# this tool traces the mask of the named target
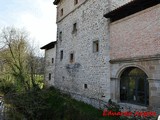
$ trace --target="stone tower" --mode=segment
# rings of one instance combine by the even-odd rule
[[[109,52],[109,19],[104,18],[104,14],[118,5],[117,0],[113,1],[105,0],[55,0],[54,3],[57,7],[57,41],[55,75],[55,86],[60,89],[70,94],[75,98],[98,107],[99,103],[103,101],[106,102],[111,98],[110,86],[110,68],[109,59],[110,61]],[[118,1],[122,3],[122,0]]]

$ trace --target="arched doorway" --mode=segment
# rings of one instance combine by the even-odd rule
[[[149,84],[147,80],[147,76],[145,72],[140,69],[136,67],[129,67],[128,69],[127,67],[121,75],[120,78],[120,98],[121,102],[126,102],[136,104],[143,105],[147,106],[149,103]]]

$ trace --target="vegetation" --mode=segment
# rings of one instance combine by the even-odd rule
[[[94,108],[93,107],[82,102],[79,102],[75,100],[71,99],[71,97],[65,94],[63,94],[59,91],[55,89],[52,87],[53,88],[40,90],[35,91],[31,91],[27,93],[17,94],[11,94],[7,95],[5,98],[7,102],[13,105],[12,107],[16,109],[10,109],[13,111],[9,113],[13,113],[15,114],[10,114],[10,117],[16,119],[14,120],[25,118],[28,120],[97,120],[100,118],[104,119],[103,118],[102,115],[102,111]],[[21,118],[18,117],[21,116]]]
[[[0,36],[1,34],[0,43],[1,41],[0,56],[0,90],[4,95],[6,104],[7,112],[7,119],[13,118],[13,120],[17,120],[25,118],[29,120],[41,120],[64,119],[69,120],[74,119],[78,120],[79,119],[98,119],[98,117],[102,117],[102,112],[92,107],[81,102],[78,102],[70,98],[69,96],[65,95],[54,89],[41,89],[43,84],[42,82],[43,76],[42,78],[43,70],[43,59],[35,56],[34,50],[28,42],[29,40],[28,34],[24,31],[16,28],[7,27],[2,30]]]
[[[4,93],[8,93],[9,91],[13,91],[20,92],[29,91],[32,89],[37,87],[39,83],[41,83],[43,79],[42,77],[38,77],[43,75],[43,69],[41,68],[45,68],[41,65],[45,65],[41,62],[43,62],[43,59],[39,57],[37,57],[34,51],[34,49],[29,43],[29,37],[26,31],[10,27],[9,27],[2,29],[0,36],[0,83],[0,90],[4,92]]]
[[[99,110],[95,108],[90,105],[84,103],[73,99],[69,96],[60,92],[60,91],[56,89],[52,87],[48,89],[41,89],[23,93],[21,94],[7,94],[5,97],[6,102],[10,104],[9,108],[8,106],[9,111],[6,115],[13,120],[20,120],[24,119],[31,120],[148,120],[148,119],[152,120],[156,120],[156,118],[146,117],[141,117],[127,116],[129,117],[121,116],[105,116],[103,110]],[[107,110],[109,111],[116,112],[120,112],[120,107],[115,103],[110,100],[109,101],[107,105]]]

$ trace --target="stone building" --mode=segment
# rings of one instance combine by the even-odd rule
[[[111,9],[113,9],[119,5],[126,2],[128,0],[118,0],[120,1],[115,0],[111,1],[107,0],[55,0],[54,3],[57,7],[57,41],[55,75],[55,86],[60,89],[71,94],[75,98],[98,107],[101,103],[103,101],[107,102],[111,98],[110,83],[110,66],[109,59],[110,61],[109,50],[110,50],[109,43],[109,26],[108,28],[109,21],[103,15]]]
[[[45,85],[50,86],[54,85],[54,80],[55,70],[54,72],[55,68],[55,64],[56,52],[56,41],[52,42],[51,42],[46,45],[40,48],[45,50],[45,76],[44,74],[45,80]]]
[[[109,43],[108,28],[108,20],[103,17],[103,16],[107,11],[108,13],[109,5],[108,1],[102,0],[64,0],[58,1],[58,0],[53,3],[57,4],[57,32],[58,32],[56,60],[55,82],[55,86],[62,90],[67,92],[71,94],[75,98],[86,102],[98,107],[97,100],[107,101],[110,97],[110,78],[109,50],[109,46],[108,41]]]
[[[160,74],[160,62],[159,58],[160,46],[160,31],[160,19],[159,0],[83,0],[55,0],[53,4],[57,5],[57,37],[56,52],[54,86],[72,95],[72,97],[90,104],[96,107],[101,107],[101,105],[111,99],[120,104],[127,103],[126,105],[130,105],[129,103],[141,106],[143,106],[142,109],[146,109],[149,105],[151,109],[156,106],[159,107],[160,95],[160,80],[159,82]]]
[[[133,1],[120,7],[120,8],[114,10],[104,15],[106,18],[110,18],[110,26],[109,24],[110,32],[110,63],[111,91],[111,98],[117,102],[130,103],[139,105],[151,108],[156,108],[160,113],[160,4],[160,0],[133,0]]]

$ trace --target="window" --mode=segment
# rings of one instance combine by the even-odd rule
[[[49,73],[49,80],[51,80],[51,73]]]
[[[98,52],[99,50],[99,41],[97,40],[98,41],[94,41],[93,44],[93,52]]]
[[[63,16],[63,7],[60,12],[60,16]]]
[[[87,84],[84,84],[84,88],[87,89],[88,88]]]
[[[71,53],[70,56],[70,63],[74,62],[74,53]]]
[[[61,50],[60,53],[60,59],[62,62],[63,56],[63,50]]]
[[[59,34],[59,41],[62,41],[62,30]]]
[[[74,23],[73,26],[73,31],[71,32],[75,33],[77,30],[77,23]]]
[[[54,63],[54,58],[52,58],[52,63]]]
[[[74,0],[74,5],[78,4],[78,0]]]
[[[66,77],[62,76],[62,80],[66,79],[64,78]]]

